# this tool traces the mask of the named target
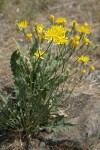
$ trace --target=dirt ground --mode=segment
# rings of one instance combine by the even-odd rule
[[[0,88],[7,87],[11,87],[13,84],[13,77],[10,68],[10,58],[12,53],[16,48],[15,42],[14,42],[13,38],[17,39],[23,46],[24,43],[22,38],[16,27],[16,23],[21,20],[25,19],[29,21],[31,25],[37,23],[35,22],[42,23],[47,23],[48,25],[49,17],[51,14],[57,17],[63,17],[67,18],[68,22],[76,19],[79,23],[88,22],[91,26],[93,30],[94,34],[94,41],[99,44],[100,40],[100,12],[99,14],[100,6],[100,0],[50,0],[52,1],[46,0],[0,0]],[[95,54],[90,54],[93,59],[93,62],[96,69],[94,73],[90,76],[84,84],[77,87],[70,100],[66,101],[66,114],[68,115],[67,119],[72,122],[78,122],[80,126],[78,127],[79,135],[77,131],[72,134],[73,130],[69,132],[63,133],[56,135],[60,138],[64,136],[67,138],[69,133],[69,137],[72,141],[74,136],[76,141],[79,139],[81,139],[79,143],[81,143],[82,150],[85,150],[87,147],[87,150],[99,150],[100,147],[97,145],[100,145],[99,140],[100,135],[99,133],[100,129],[95,129],[94,130],[95,126],[99,126],[100,119],[98,114],[100,114],[98,106],[100,107],[99,99],[100,101],[100,48],[93,53]],[[9,150],[11,149],[16,150],[21,149],[19,140],[15,139],[11,144],[6,145],[7,141],[6,139],[4,143],[1,139],[0,148],[2,150]],[[49,146],[43,146],[44,142],[41,141],[42,145],[40,150],[69,150],[73,149],[74,150],[80,150],[76,145],[72,146],[72,148],[61,146],[62,144],[54,146],[53,148]],[[29,150],[39,150],[36,146],[35,148],[29,148]],[[95,122],[92,126],[88,126],[94,121]],[[93,119],[97,116],[97,120]],[[53,139],[55,136],[53,134]],[[98,113],[95,111],[98,110]],[[93,114],[91,118],[92,112]],[[86,119],[84,122],[84,118]],[[84,125],[80,125],[84,123]],[[85,140],[81,140],[84,138]],[[39,141],[35,142],[38,143]],[[87,139],[87,142],[85,141]],[[51,138],[51,133],[50,136]]]

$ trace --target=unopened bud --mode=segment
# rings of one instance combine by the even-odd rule
[[[94,66],[91,65],[90,67],[90,71],[94,71],[95,70]]]
[[[53,24],[54,22],[54,18],[56,18],[52,15],[50,15],[50,20]]]
[[[81,71],[82,75],[86,75],[86,70],[83,70]]]

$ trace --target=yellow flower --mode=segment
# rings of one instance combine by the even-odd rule
[[[79,56],[77,60],[79,63],[81,61],[86,64],[87,64],[90,59],[88,56],[83,56],[83,54],[80,58]]]
[[[88,38],[84,38],[83,43],[83,44],[88,45],[89,43],[89,39]]]
[[[52,15],[50,15],[50,20],[53,24],[54,22],[54,18],[56,18]]]
[[[79,41],[80,40],[80,36],[76,35],[74,38],[74,40]]]
[[[27,33],[26,36],[27,39],[30,40],[32,39],[32,34],[31,33]]]
[[[94,66],[91,65],[90,67],[90,71],[94,71],[95,70]]]
[[[39,37],[43,32],[44,27],[45,29],[45,25],[41,24],[37,24],[36,27],[36,31]]]
[[[73,47],[76,48],[79,44],[80,37],[77,35],[76,35],[73,40]]]
[[[86,70],[83,70],[81,71],[82,75],[86,75]]]
[[[88,27],[88,23],[84,23],[84,27]]]
[[[75,48],[79,45],[79,41],[73,40],[73,47]]]
[[[63,43],[65,43],[66,40],[68,39],[66,38],[66,31],[67,31],[67,29],[61,26],[58,26],[56,25],[56,26],[53,26],[50,28],[45,32],[45,37],[48,40],[48,42],[50,42],[52,41],[55,42],[57,45],[59,42],[58,42],[59,39],[61,41],[62,38],[62,41],[64,41]],[[66,39],[66,40],[65,39]],[[62,43],[62,42],[61,43]]]
[[[87,23],[83,23],[85,24],[82,26],[79,25],[77,28],[77,31],[81,33],[88,34],[90,34],[91,31]]]
[[[45,59],[43,57],[45,52],[41,51],[43,50],[39,50],[35,53],[34,54],[35,56],[40,58],[43,59]]]
[[[68,44],[68,38],[64,36],[63,36],[56,38],[55,41],[58,45],[61,44]]]
[[[65,18],[59,18],[54,22],[58,25],[65,25],[67,21]]]
[[[29,28],[28,22],[26,21],[21,21],[21,22],[17,24],[17,25],[20,30],[24,29]]]

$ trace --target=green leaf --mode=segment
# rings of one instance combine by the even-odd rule
[[[13,74],[15,78],[19,76],[19,69],[20,57],[20,53],[17,49],[16,51],[14,51],[11,57],[11,67]]]
[[[62,123],[57,125],[51,124],[50,124],[46,126],[41,128],[48,130],[49,132],[53,131],[56,132],[60,132],[60,131],[72,128],[74,128],[76,124],[66,123]]]
[[[7,96],[5,96],[0,90],[0,96],[2,100],[6,105],[8,100]]]

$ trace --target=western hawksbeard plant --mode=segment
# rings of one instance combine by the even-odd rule
[[[24,132],[27,136],[33,133],[36,133],[42,130],[47,130],[56,132],[69,127],[74,126],[67,122],[65,111],[66,107],[62,104],[69,99],[72,92],[77,85],[86,79],[88,75],[95,70],[91,58],[87,54],[88,51],[94,50],[98,47],[91,41],[92,34],[92,30],[87,23],[81,25],[75,21],[71,22],[69,26],[67,23],[68,21],[64,18],[59,18],[55,19],[54,15],[50,15],[50,25],[38,24],[31,28],[27,21],[22,21],[16,25],[23,36],[27,44],[26,50],[16,42],[18,47],[13,53],[11,57],[11,68],[13,73],[14,79],[14,94],[8,97],[3,94],[0,95],[2,99],[2,103],[0,106],[0,127],[4,129],[10,130],[14,130],[20,132]]]

